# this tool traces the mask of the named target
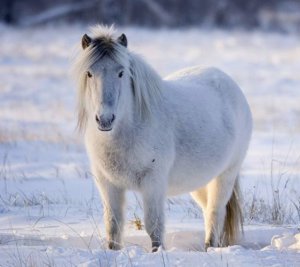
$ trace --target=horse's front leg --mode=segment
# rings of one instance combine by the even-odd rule
[[[122,244],[122,238],[124,222],[124,218],[125,190],[114,185],[104,178],[99,180],[97,177],[97,182],[101,195],[103,203],[104,215],[104,220],[106,229],[106,233],[108,244],[109,249],[117,250],[121,248]]]
[[[144,221],[146,230],[150,237],[152,242],[152,252],[156,252],[160,246],[163,248],[164,236],[164,210],[165,194],[166,196],[165,190],[165,186],[161,184],[157,183],[151,179],[148,180],[153,182],[147,183],[143,186],[142,191],[143,202],[144,210]]]

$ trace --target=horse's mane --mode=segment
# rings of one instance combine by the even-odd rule
[[[155,106],[157,106],[161,98],[161,83],[162,81],[158,74],[138,55],[130,51],[118,42],[114,35],[115,33],[114,27],[109,27],[101,25],[98,25],[91,28],[92,44],[85,49],[80,48],[75,58],[73,69],[73,73],[78,84],[78,129],[84,129],[87,121],[86,100],[87,88],[87,72],[91,66],[103,58],[107,56],[111,58],[120,64],[130,73],[132,89],[134,94],[136,109],[139,113],[142,119],[144,119],[151,116]]]

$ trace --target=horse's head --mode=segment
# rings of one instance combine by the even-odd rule
[[[160,97],[160,87],[161,79],[147,64],[136,55],[127,49],[127,37],[123,34],[116,39],[113,35],[113,28],[109,28],[102,26],[97,26],[92,29],[92,37],[88,36],[87,34],[83,35],[81,42],[82,47],[74,65],[74,71],[79,83],[79,101],[78,124],[79,128],[84,129],[87,122],[101,131],[110,131],[115,128],[119,122],[132,119],[146,118],[151,112]]]
[[[111,131],[120,118],[120,114],[124,115],[124,107],[129,100],[131,94],[130,89],[130,80],[129,61],[127,55],[127,37],[123,34],[114,40],[111,36],[104,35],[94,39],[85,34],[81,40],[82,48],[88,54],[89,62],[92,64],[86,64],[86,69],[84,74],[86,95],[86,100],[85,107],[89,121],[91,118],[96,127],[97,126],[100,131]]]

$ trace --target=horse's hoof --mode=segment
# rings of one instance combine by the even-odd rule
[[[205,243],[205,252],[207,252],[208,248],[212,246],[210,243]]]
[[[152,253],[157,252],[159,247],[152,247]]]
[[[160,247],[162,247],[163,249],[162,243],[159,241],[152,241],[152,252],[157,252]]]
[[[108,244],[108,248],[112,250],[120,250],[121,248],[122,247],[118,244],[112,241],[111,240]]]

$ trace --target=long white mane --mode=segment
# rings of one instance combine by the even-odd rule
[[[80,48],[76,54],[72,71],[78,85],[78,129],[84,129],[88,118],[86,108],[88,96],[87,91],[87,72],[91,67],[94,64],[99,61],[104,57],[108,56],[123,66],[130,75],[132,88],[134,95],[136,109],[142,117],[140,118],[145,118],[151,114],[160,101],[161,97],[161,85],[162,81],[159,75],[139,56],[129,50],[118,42],[115,33],[114,27],[108,27],[101,25],[97,25],[90,29],[92,41],[91,45],[84,49]]]

